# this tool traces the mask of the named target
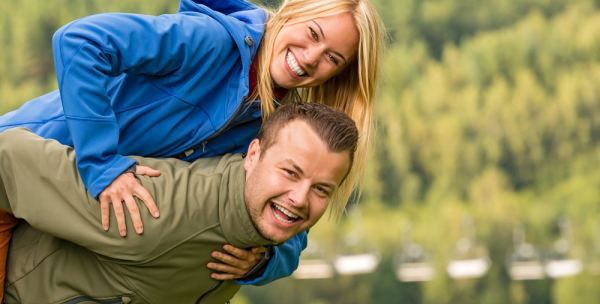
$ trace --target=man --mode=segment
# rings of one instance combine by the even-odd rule
[[[23,129],[8,130],[0,134],[0,207],[25,221],[15,231],[9,255],[5,302],[10,303],[77,303],[86,301],[108,303],[223,303],[232,297],[240,287],[231,281],[218,281],[211,279],[206,265],[211,261],[209,253],[226,243],[242,248],[279,243],[315,224],[327,208],[329,199],[344,180],[351,167],[358,136],[354,123],[345,115],[318,104],[292,104],[283,106],[265,122],[259,136],[250,145],[246,157],[234,155],[199,160],[191,164],[173,159],[136,158],[139,163],[159,169],[162,173],[160,177],[139,177],[141,182],[162,205],[160,219],[147,222],[143,236],[133,235],[124,240],[115,233],[105,233],[98,228],[99,206],[87,193],[77,173],[72,149],[51,140],[42,139]]]

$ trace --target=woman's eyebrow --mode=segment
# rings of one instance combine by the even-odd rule
[[[322,36],[323,36],[324,39],[325,37],[325,35],[322,28],[321,27],[315,20],[310,20],[319,28],[319,32],[320,31]]]

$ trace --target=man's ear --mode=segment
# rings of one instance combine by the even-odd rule
[[[247,173],[252,170],[252,169],[258,161],[259,160],[261,151],[260,146],[260,141],[259,139],[255,139],[250,143],[244,162],[244,167],[247,172]]]

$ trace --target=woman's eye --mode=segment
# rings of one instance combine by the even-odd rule
[[[330,61],[336,65],[339,65],[339,61],[336,57],[332,55],[328,55]]]
[[[309,26],[310,34],[313,40],[318,41],[318,37],[319,38],[317,33],[310,27]]]

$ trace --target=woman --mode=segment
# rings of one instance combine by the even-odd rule
[[[217,1],[181,0],[179,14],[156,16],[145,16],[129,14],[105,14],[90,16],[67,24],[53,36],[53,48],[59,90],[37,98],[0,118],[0,130],[16,126],[25,126],[38,134],[75,147],[80,174],[90,194],[101,201],[103,229],[108,229],[108,209],[112,204],[121,236],[126,233],[123,203],[128,207],[136,232],[141,233],[143,228],[134,198],[139,197],[157,218],[158,210],[152,199],[131,173],[136,163],[124,154],[158,157],[177,157],[190,161],[198,158],[243,151],[259,129],[262,117],[268,116],[280,101],[298,98],[324,103],[348,113],[355,121],[361,132],[361,140],[352,172],[332,199],[334,215],[340,215],[360,173],[372,128],[373,105],[383,30],[380,20],[367,0],[285,0],[280,9],[269,18],[265,10],[241,0]],[[297,266],[300,251],[307,245],[305,233],[273,249],[267,265],[248,272],[263,254],[261,248],[248,251],[226,246],[225,253],[215,252],[213,256],[224,263],[208,265],[211,269],[221,272],[212,275],[217,279],[236,279],[246,275],[240,283],[263,284],[290,274]],[[155,176],[161,173],[149,167],[134,168],[138,174]]]

